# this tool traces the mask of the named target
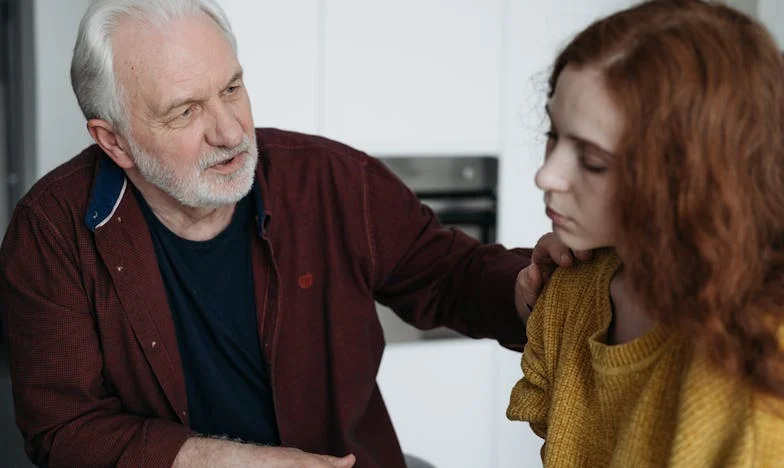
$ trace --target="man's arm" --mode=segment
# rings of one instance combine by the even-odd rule
[[[369,246],[372,257],[373,273],[371,280],[371,287],[377,300],[392,308],[406,322],[423,329],[446,326],[472,337],[491,337],[510,347],[521,348],[524,340],[524,326],[515,309],[515,283],[520,270],[530,263],[530,250],[508,250],[499,245],[483,245],[461,232],[443,227],[430,209],[421,204],[413,193],[407,188],[377,160],[368,157],[363,168],[362,186]]]
[[[371,280],[376,299],[391,307],[407,322],[424,329],[440,326],[448,326],[469,336],[494,338],[507,347],[521,350],[525,340],[524,321],[530,312],[526,304],[533,305],[544,283],[557,264],[565,266],[571,263],[572,256],[568,249],[552,235],[543,236],[535,249],[507,249],[499,245],[484,245],[460,232],[442,227],[432,211],[422,205],[408,189],[378,161],[370,158],[364,170],[363,193],[366,200],[367,230],[376,273]]]
[[[341,458],[330,456],[307,453],[298,449],[262,446],[208,438],[195,437],[187,440],[179,452],[171,468],[211,468],[217,466],[224,468],[249,468],[253,467],[268,468],[349,468],[354,467],[355,459],[354,455],[347,455]]]
[[[73,237],[62,234],[49,218],[27,206],[19,206],[15,211],[0,252],[0,299],[4,329],[7,339],[17,421],[25,440],[27,454],[37,465],[77,466],[170,466],[179,449],[193,431],[175,422],[129,414],[118,397],[108,390],[104,380],[102,347],[112,344],[100,342],[92,309],[78,266],[79,247]]]

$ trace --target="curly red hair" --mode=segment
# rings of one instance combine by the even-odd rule
[[[781,344],[784,309],[784,59],[768,31],[752,19],[724,5],[696,0],[653,0],[601,19],[579,34],[558,56],[549,82],[551,95],[564,66],[595,66],[603,70],[606,87],[625,119],[625,129],[616,155],[618,248],[633,284],[649,306],[651,316],[685,336],[692,337],[722,369],[750,380],[754,387],[784,398],[784,355]]]

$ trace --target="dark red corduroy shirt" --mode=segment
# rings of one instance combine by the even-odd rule
[[[499,246],[483,246],[459,232],[441,227],[432,213],[378,161],[348,147],[326,139],[263,128],[256,132],[264,163],[258,169],[257,186],[264,204],[252,250],[258,320],[263,349],[270,368],[277,420],[283,444],[316,453],[357,454],[357,468],[404,468],[402,454],[375,379],[385,343],[374,305],[374,298],[395,308],[404,319],[423,329],[445,324],[474,337],[493,337],[509,347],[520,347],[525,333],[512,305],[516,273],[529,262],[529,251],[508,251]],[[122,172],[94,145],[40,180],[17,205],[0,252],[0,307],[8,342],[17,419],[32,461],[47,466],[170,466],[182,444],[193,433],[188,427],[187,399],[181,361],[175,331],[146,222]]]

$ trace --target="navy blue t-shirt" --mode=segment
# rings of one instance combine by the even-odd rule
[[[160,222],[140,194],[136,192],[151,232],[157,258],[175,325],[186,385],[191,428],[203,434],[228,436],[262,444],[277,445],[279,441],[269,377],[261,350],[254,295],[250,245],[253,234],[253,202],[251,196],[247,196],[237,204],[230,226],[214,238],[206,241],[190,241],[177,236]]]

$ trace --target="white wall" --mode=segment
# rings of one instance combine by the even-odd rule
[[[244,70],[245,82],[253,85],[248,87],[255,125],[259,127],[275,127],[309,133],[317,133],[322,131],[318,93],[322,76],[319,59],[320,17],[322,13],[319,0],[299,0],[293,1],[263,0],[217,0],[228,16],[237,39],[239,60]]]
[[[784,50],[784,1],[780,0],[757,0],[757,11],[758,17],[771,31],[778,42],[780,48]]]
[[[70,85],[69,70],[73,47],[79,22],[90,0],[34,0],[35,56],[36,130],[36,172],[39,177],[74,156],[92,142],[86,129],[84,119],[79,109]]]
[[[758,0],[724,0],[724,3],[732,7],[744,12],[749,15],[756,16],[757,12],[758,5]]]

